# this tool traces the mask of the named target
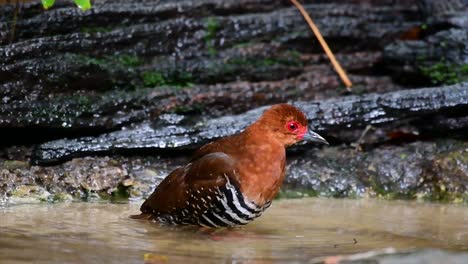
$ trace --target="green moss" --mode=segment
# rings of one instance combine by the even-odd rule
[[[411,191],[407,193],[404,193],[397,191],[396,192],[397,188],[395,188],[391,185],[384,185],[374,179],[371,179],[369,183],[370,183],[371,187],[370,189],[371,193],[374,192],[376,197],[380,199],[389,200],[410,200],[415,199],[416,195],[415,193]]]
[[[75,99],[78,104],[86,106],[87,105],[89,105],[93,103],[88,96],[80,95],[79,95],[75,97],[77,99]]]
[[[395,189],[390,185],[385,185],[381,183],[377,176],[370,176],[368,180],[369,180],[369,184],[372,190],[378,198],[388,200],[403,199],[405,200],[414,198],[414,195],[410,193],[411,194],[406,194],[394,191]]]
[[[468,196],[465,191],[465,184],[466,168],[463,164],[468,164],[468,153],[462,145],[460,149],[453,151],[440,153],[433,161],[434,165],[433,170],[430,171],[430,174],[435,174],[426,177],[426,184],[430,186],[429,191],[419,195],[426,200],[453,203],[468,203]]]
[[[281,189],[275,197],[275,199],[295,199],[309,197],[317,197],[318,193],[314,190],[310,189],[305,189],[299,188],[301,189]]]
[[[209,39],[213,39],[217,32],[220,27],[218,19],[214,17],[211,17],[206,20],[206,24],[207,36],[206,34],[205,38]]]
[[[210,56],[214,56],[219,52],[211,45],[207,47],[207,52]]]
[[[444,153],[444,155],[445,159],[451,161],[452,163],[453,164],[468,164],[468,151],[464,150],[460,150],[462,151],[453,151],[448,153]],[[455,166],[457,165],[453,165]]]
[[[455,65],[445,62],[440,62],[433,65],[426,67],[421,67],[421,71],[423,75],[429,79],[433,84],[438,85],[449,85],[457,83],[468,80],[468,64],[461,65]]]
[[[145,87],[149,87],[162,86],[166,84],[166,81],[162,73],[158,72],[143,72],[141,76]]]
[[[113,28],[109,27],[82,27],[79,32],[92,34],[97,33],[103,33],[112,31]]]
[[[468,195],[461,193],[453,193],[449,192],[444,184],[440,183],[436,185],[434,189],[427,193],[423,193],[416,196],[422,200],[434,202],[451,203],[459,203],[468,204]]]
[[[135,67],[141,65],[142,63],[142,62],[139,57],[132,55],[122,55],[118,57],[117,56],[117,61],[121,64],[125,66]]]
[[[288,50],[287,53],[288,57],[290,57],[297,60],[300,59],[301,53],[299,51],[295,50]]]
[[[463,75],[461,76],[466,76],[464,77],[468,76],[468,64],[463,64],[465,65],[461,65],[459,68],[459,72]]]
[[[176,106],[173,110],[174,113],[178,114],[182,114],[187,113],[193,111],[191,110],[193,109],[188,106],[182,105],[178,105],[180,106]]]
[[[55,202],[60,202],[73,201],[73,196],[67,193],[62,192],[58,192],[60,193],[57,193],[48,197],[48,202],[57,203]]]
[[[42,187],[35,185],[20,185],[15,187],[15,189],[9,194],[13,197],[24,198],[30,198],[34,200],[43,202],[47,201],[48,197],[50,194]]]
[[[91,65],[99,67],[103,71],[107,73],[110,82],[117,85],[118,87],[119,75],[124,74],[126,78],[129,78],[133,81],[125,83],[125,85],[130,85],[130,87],[151,87],[149,88],[164,86],[168,86],[174,88],[184,88],[193,86],[194,80],[192,73],[180,71],[170,71],[166,72],[158,71],[148,71],[140,72],[135,68],[143,64],[142,58],[129,54],[125,54],[116,56],[94,57],[84,55],[72,54],[68,54],[69,58],[68,59],[84,65]],[[82,102],[82,100],[73,100],[79,103],[86,105],[86,102]]]
[[[5,160],[3,163],[2,168],[9,170],[21,169],[28,168],[29,166],[28,162],[24,161],[14,160]]]
[[[169,82],[170,85],[174,85],[182,87],[192,87],[194,84],[194,79],[191,73],[189,72],[178,72],[173,75],[171,80]]]
[[[207,49],[208,54],[212,56],[216,55],[217,51],[214,46],[214,40],[218,31],[220,27],[218,19],[214,17],[209,17],[205,22],[206,33],[204,37],[205,45]]]
[[[177,72],[170,75],[166,75],[161,72],[153,71],[155,72],[149,71],[147,72],[143,72],[141,75],[142,80],[145,87],[170,86],[168,87],[179,88],[189,87],[193,86],[193,78],[191,73],[185,72]]]
[[[119,184],[116,190],[111,193],[111,200],[113,201],[117,201],[128,200],[128,199],[130,196],[130,186],[125,186],[121,184]]]

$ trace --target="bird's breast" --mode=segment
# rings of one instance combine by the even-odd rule
[[[277,149],[271,148],[266,151],[259,151],[256,155],[252,155],[242,160],[238,167],[239,171],[239,180],[242,193],[251,200],[255,201],[258,204],[263,204],[272,200],[278,191],[284,179],[286,159],[284,147]]]

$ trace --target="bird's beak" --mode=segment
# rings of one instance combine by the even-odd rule
[[[314,132],[309,130],[305,135],[304,133],[303,140],[313,142],[321,143],[329,145],[329,144],[323,137],[318,134]]]

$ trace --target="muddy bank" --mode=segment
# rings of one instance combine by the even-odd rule
[[[309,147],[306,151],[290,153],[287,177],[279,197],[302,197],[313,196],[362,198],[363,197],[376,197],[390,199],[411,199],[432,200],[462,203],[468,202],[468,145],[465,141],[442,140],[434,142],[421,141],[397,146],[385,145],[370,151],[363,152],[347,146],[338,146],[319,149]],[[0,175],[2,190],[11,202],[113,199],[139,199],[150,194],[155,186],[172,170],[187,161],[187,157],[173,156],[156,156],[150,155],[128,157],[122,156],[77,158],[59,165],[46,167],[28,165],[27,161],[2,159]],[[16,153],[11,148],[9,153],[2,153],[13,157]]]

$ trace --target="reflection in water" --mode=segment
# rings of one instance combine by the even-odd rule
[[[261,218],[242,228],[213,230],[194,227],[169,227],[145,221],[128,219],[129,215],[138,213],[139,204],[119,204],[85,203],[25,205],[9,207],[0,210],[0,259],[6,263],[34,262],[39,263],[89,262],[112,263],[142,263],[145,254],[157,262],[179,262],[192,263],[197,262],[212,263],[237,262],[260,263],[281,262],[298,263],[319,256],[352,253],[387,247],[406,249],[413,248],[440,248],[456,250],[468,250],[468,208],[464,206],[368,200],[301,199],[275,201],[273,205]]]

